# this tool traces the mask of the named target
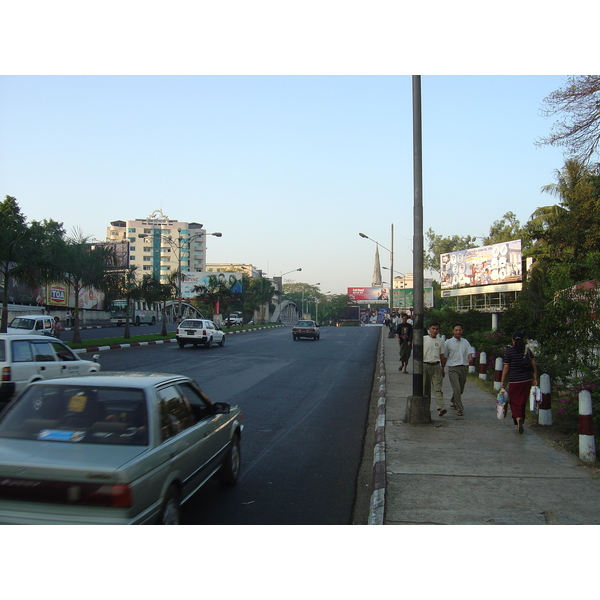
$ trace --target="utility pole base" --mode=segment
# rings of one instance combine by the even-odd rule
[[[430,397],[409,396],[407,400],[405,419],[405,423],[416,424],[426,424],[432,422],[430,411]]]

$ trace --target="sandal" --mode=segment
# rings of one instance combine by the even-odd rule
[[[457,406],[453,403],[451,403],[450,406],[452,410],[457,410]]]
[[[438,409],[438,412],[440,417],[446,414],[447,412],[448,411],[444,408],[445,409]]]
[[[458,411],[457,414],[457,416],[462,416],[460,417],[464,416],[464,412],[462,411]]]

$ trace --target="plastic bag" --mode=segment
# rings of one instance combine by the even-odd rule
[[[542,400],[541,389],[537,386],[532,386],[530,392],[530,410],[537,413]]]
[[[509,401],[509,397],[507,391],[502,387],[498,394],[497,399],[497,408],[496,406],[497,414],[497,419],[502,419],[506,418]]]

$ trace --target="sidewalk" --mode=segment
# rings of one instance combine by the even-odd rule
[[[448,412],[441,418],[437,414],[435,399],[431,401],[432,423],[424,425],[404,424],[406,400],[412,393],[412,356],[407,375],[398,371],[399,357],[397,339],[388,337],[387,328],[383,328],[380,368],[384,366],[385,382],[380,388],[385,395],[385,480],[383,524],[600,524],[600,479],[593,469],[583,466],[578,458],[553,447],[526,425],[523,435],[516,433],[510,413],[503,421],[496,418],[495,395],[481,390],[468,380],[463,397],[465,416],[459,418],[449,405],[451,390],[448,379],[444,379],[443,392]]]

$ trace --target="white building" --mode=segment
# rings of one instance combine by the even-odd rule
[[[251,264],[233,263],[209,263],[205,265],[207,273],[230,272],[241,272],[251,278],[256,277],[262,277],[262,270],[258,269]]]
[[[166,280],[168,273],[180,269],[184,272],[198,272],[205,271],[206,259],[206,235],[213,235],[220,237],[220,233],[207,233],[202,224],[191,222],[182,222],[170,219],[159,210],[155,210],[148,218],[124,221],[113,221],[107,229],[107,241],[112,242],[128,241],[129,245],[129,267],[137,267],[140,275],[153,275],[162,282]]]

